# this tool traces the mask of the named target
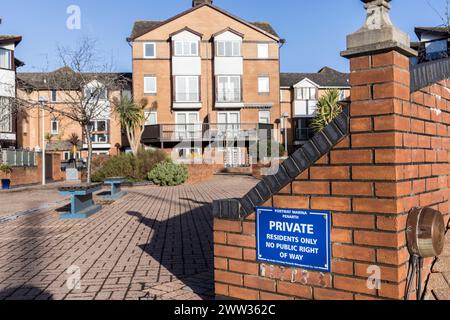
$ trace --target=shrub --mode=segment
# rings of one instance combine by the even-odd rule
[[[259,140],[257,144],[252,146],[250,149],[250,151],[253,157],[258,160],[258,162],[262,160],[267,157],[268,158],[280,157],[284,156],[285,152],[285,148],[284,145],[280,144],[277,142],[273,140]]]
[[[124,177],[131,181],[146,181],[148,173],[159,163],[167,159],[167,155],[163,151],[157,150],[155,151],[141,151],[136,157],[131,154],[124,154],[107,159],[107,161],[93,173],[92,180],[96,182],[101,182],[110,177]],[[96,165],[101,163],[106,160],[98,158]]]
[[[160,150],[155,151],[139,151],[136,157],[132,157],[133,173],[133,177],[135,180],[142,181],[146,180],[150,171],[156,167],[156,165],[167,160],[168,158],[167,154]]]
[[[340,91],[336,89],[331,89],[326,92],[322,97],[320,97],[317,105],[317,109],[313,120],[310,125],[313,130],[317,133],[321,131],[338,116],[343,111],[342,106],[340,103]]]
[[[12,173],[12,167],[10,165],[6,164],[0,164],[0,172],[2,172],[6,174],[8,174]]]
[[[92,177],[92,181],[97,182],[102,182],[106,179],[112,177],[125,177],[131,179],[133,174],[132,157],[131,155],[119,155],[121,156],[112,157],[105,163],[103,167],[93,173]]]
[[[176,164],[170,161],[164,161],[156,166],[153,170],[149,172],[148,176],[149,180],[160,186],[177,186],[183,184],[187,181],[188,177],[188,170],[186,166],[182,165]]]

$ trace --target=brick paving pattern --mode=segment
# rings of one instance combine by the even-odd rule
[[[258,182],[250,177],[217,177],[205,183],[166,188],[146,187],[130,189],[127,196],[103,208],[101,212],[86,220],[72,221],[61,221],[56,211],[26,215],[0,224],[0,299],[66,299],[70,300],[81,299],[131,299],[168,300],[213,299],[213,249],[211,204],[212,200],[242,196]],[[68,290],[68,284],[76,282],[77,267],[80,271],[81,277],[80,288]]]
[[[446,235],[446,240],[443,253],[436,261],[432,268],[432,272],[429,278],[426,292],[425,297],[426,300],[450,300],[450,221],[449,223],[449,228]]]

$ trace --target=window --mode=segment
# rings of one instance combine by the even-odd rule
[[[145,120],[145,125],[149,126],[152,125],[157,125],[157,112],[145,112],[145,116],[146,122]]]
[[[176,112],[176,134],[179,139],[189,139],[198,138],[202,137],[202,127],[199,123],[199,112]]]
[[[63,160],[68,161],[74,159],[79,159],[81,158],[81,154],[80,152],[76,152],[74,155],[73,153],[69,151],[65,151],[64,153],[63,151]]]
[[[200,156],[202,155],[201,148],[177,148],[176,151],[177,152],[180,159],[183,160],[190,160],[198,156]]]
[[[88,85],[84,91],[86,99],[89,100],[106,100],[107,98],[107,92],[106,88],[99,84],[95,85]],[[52,93],[52,100],[53,98],[53,91]]]
[[[154,76],[145,76],[144,79],[144,93],[147,94],[153,94],[153,95],[157,93],[157,88],[156,77]]]
[[[259,44],[257,45],[258,57],[260,59],[265,59],[269,58],[269,45],[267,44]]]
[[[271,122],[271,118],[270,111],[260,111],[259,114],[259,123],[262,124],[270,124]]]
[[[0,132],[11,132],[12,130],[12,125],[11,127],[12,121],[12,112],[11,99],[6,97],[0,97]]]
[[[216,41],[216,56],[221,57],[237,57],[241,56],[241,41]]]
[[[270,78],[266,76],[262,77],[259,77],[258,80],[258,92],[261,94],[265,94],[270,93]]]
[[[94,143],[109,143],[109,137],[108,133],[109,129],[109,125],[107,120],[95,120],[90,123],[90,128],[92,132],[91,141]]]
[[[9,50],[5,50],[7,49],[0,48],[0,68],[2,69],[6,69],[11,70],[12,68],[12,52]]]
[[[199,45],[198,41],[175,41],[174,44],[174,55],[177,56],[198,56],[199,54],[198,45]]]
[[[156,44],[154,43],[144,43],[143,46],[144,54],[144,58],[150,59],[152,58],[156,58]]]
[[[310,87],[306,87],[304,88],[298,88],[297,91],[297,100],[316,100],[317,98],[317,92],[316,88]]]
[[[197,102],[200,100],[199,89],[199,76],[175,76],[175,98],[176,102]]]
[[[238,112],[219,112],[217,117],[218,121],[218,125],[219,133],[224,134],[236,134],[239,132],[240,128],[240,113]]]
[[[52,135],[56,135],[59,134],[59,121],[55,119],[51,120],[51,133]]]
[[[220,102],[242,102],[241,91],[241,76],[218,76],[217,79],[218,84],[217,101]]]
[[[306,141],[312,139],[315,133],[313,129],[310,128],[313,118],[296,118],[298,119],[294,119],[295,129],[295,140],[298,141]]]
[[[57,90],[53,89],[51,91],[51,102],[56,102],[57,100]]]

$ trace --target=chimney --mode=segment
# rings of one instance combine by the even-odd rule
[[[193,0],[192,5],[194,7],[199,6],[204,4],[208,4],[212,5],[213,4],[213,0]]]

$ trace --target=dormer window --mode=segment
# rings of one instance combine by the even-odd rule
[[[237,57],[241,56],[241,46],[242,42],[241,41],[219,40],[217,41],[216,42],[216,56],[221,57]]]
[[[199,42],[197,41],[193,41],[181,40],[179,41],[174,41],[174,55],[177,56],[198,56],[199,54]]]
[[[12,70],[12,51],[6,49],[0,48],[0,69],[5,69]]]
[[[90,85],[86,87],[84,91],[86,100],[87,99],[90,100],[98,99],[99,100],[107,100],[107,89],[102,86],[94,85]]]

